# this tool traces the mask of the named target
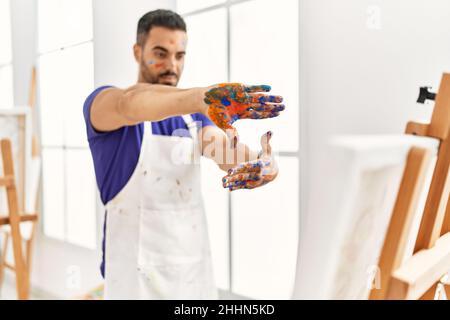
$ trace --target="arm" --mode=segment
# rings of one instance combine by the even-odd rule
[[[125,126],[137,124],[146,121],[158,121],[170,117],[180,115],[200,112],[205,114],[208,107],[203,101],[206,88],[179,89],[175,87],[153,84],[147,84],[141,83],[125,89],[111,88],[103,91],[95,98],[91,108],[90,116],[92,125],[96,130],[105,132],[115,130]]]
[[[146,121],[158,121],[166,118],[185,114],[202,113],[206,115],[219,127],[223,130],[231,129],[233,138],[233,146],[237,143],[237,132],[231,124],[239,119],[261,119],[277,116],[285,107],[278,102],[282,101],[282,96],[273,96],[258,92],[266,92],[271,90],[269,86],[247,86],[240,84],[220,84],[215,86],[184,89],[179,89],[175,87],[155,84],[140,83],[126,89],[113,88],[102,91],[94,100],[90,112],[90,119],[93,127],[99,131],[112,131],[125,126],[137,124]]]
[[[271,147],[269,143],[272,133],[268,132],[261,137],[261,141],[262,149],[259,153],[250,149],[247,145],[240,143],[234,148],[230,144],[229,139],[225,133],[217,127],[211,126],[206,126],[199,133],[202,144],[202,155],[215,161],[221,170],[226,171],[227,175],[222,180],[224,188],[229,188],[230,191],[241,189],[250,189],[262,186],[274,180],[278,173],[278,167],[271,151]]]
[[[226,172],[240,163],[256,160],[258,156],[258,152],[252,150],[246,145],[242,143],[237,144],[236,148],[232,147],[229,138],[224,131],[214,126],[207,126],[202,128],[199,133],[202,144],[202,155],[216,162],[216,163],[220,169]]]

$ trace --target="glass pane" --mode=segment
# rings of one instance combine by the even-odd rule
[[[214,11],[192,16],[185,19],[188,27],[188,42],[186,51],[185,68],[180,83],[180,87],[207,86],[213,84],[227,81],[227,52],[226,29],[226,9],[219,9]]]
[[[43,52],[58,48],[60,47],[60,41],[62,30],[60,20],[60,0],[39,0],[37,3],[37,9],[38,45],[38,51]]]
[[[13,107],[13,71],[12,66],[6,66],[0,68],[0,108],[9,108]]]
[[[63,146],[63,134],[64,130],[63,113],[64,101],[66,101],[65,93],[66,83],[61,80],[67,78],[64,74],[63,62],[61,58],[61,52],[57,51],[49,54],[44,55],[39,58],[39,69],[37,73],[39,77],[40,97],[40,115],[42,144],[45,146]]]
[[[208,224],[213,262],[213,268],[215,277],[216,285],[223,290],[229,290],[229,236],[228,191],[223,188],[221,180],[225,173],[219,169],[215,162],[209,159],[201,158],[202,176],[202,191]]]
[[[177,0],[176,2],[177,12],[180,13],[184,13],[191,12],[195,10],[206,8],[215,5],[226,2],[225,0],[197,0],[193,1],[191,0]],[[189,29],[189,24],[188,27]]]
[[[295,276],[299,223],[299,163],[297,158],[289,157],[281,157],[277,159],[280,171],[276,180],[269,184],[260,188],[252,190],[238,190],[232,192],[232,230],[233,244],[232,251],[233,257],[232,282],[233,292],[248,297],[259,299],[289,299],[292,292]]]
[[[10,0],[0,0],[0,65],[2,65],[11,62],[12,57],[11,40],[11,31],[10,8]]]
[[[260,136],[269,129],[274,132],[273,143],[273,150],[290,151],[297,151],[299,144],[299,83],[298,64],[299,60],[298,51],[299,44],[298,21],[298,0],[286,0],[275,3],[269,0],[248,1],[231,7],[231,81],[252,84],[271,84],[273,93],[280,94],[285,98],[286,110],[277,118],[257,121],[251,120],[237,122],[237,127],[241,136],[241,141],[248,144],[252,147],[259,149]]]
[[[86,98],[93,89],[93,48],[92,43],[88,43],[60,51],[54,52],[41,56],[39,60],[39,65],[41,108],[41,120],[42,140],[44,145],[64,145],[78,147],[82,147],[87,146],[87,141],[86,132],[82,110],[83,103]]]
[[[64,195],[65,191],[64,170],[64,154],[62,149],[50,149],[44,148],[42,156],[43,156],[43,202],[44,232],[47,236],[56,238],[64,241],[65,227],[65,218],[64,220],[65,210]]]
[[[74,244],[80,245],[94,250],[96,246],[96,188],[95,175],[93,167],[92,160],[89,150],[82,150],[66,150],[66,167],[67,177],[66,181],[67,191],[67,201],[66,205],[67,211],[67,231],[66,240]]]
[[[62,46],[72,45],[78,43],[92,40],[93,36],[93,23],[92,0],[79,0],[75,1],[71,0],[63,0],[61,8],[62,8],[61,16],[64,20],[64,35],[62,39]]]
[[[93,46],[92,42],[62,51],[62,62],[65,67],[64,72],[70,76],[65,79],[64,101],[63,103],[65,131],[64,133],[65,141],[65,145],[73,147],[88,147],[85,122],[83,115],[83,104],[85,100],[94,88],[94,75]]]
[[[39,0],[38,6],[39,53],[57,49],[61,47],[91,40],[93,36],[92,7],[92,0]]]

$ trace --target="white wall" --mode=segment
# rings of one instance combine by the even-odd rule
[[[429,85],[437,89],[443,72],[450,72],[450,2],[446,0],[344,0],[340,1],[326,0],[302,0],[300,8],[300,72],[301,76],[300,105],[302,116],[302,145],[301,152],[303,157],[302,170],[302,226],[308,214],[307,200],[314,185],[327,183],[327,177],[321,176],[320,163],[322,147],[330,135],[337,134],[403,133],[407,121],[430,116],[431,106],[415,104],[420,86]]]
[[[15,0],[10,1],[11,7],[11,13],[13,57],[14,96],[14,101],[15,105],[28,105],[28,96],[30,81],[31,69],[35,59],[36,53],[36,46],[37,40],[35,36],[36,34],[36,4],[34,0]]]
[[[146,12],[158,8],[175,9],[175,0],[131,0],[127,1],[119,0],[93,0],[94,28],[94,42],[95,86],[110,84],[121,86],[129,86],[137,81],[137,70],[132,51],[138,19]],[[46,237],[40,230],[36,243],[33,266],[32,285],[35,290],[54,297],[69,298],[74,297],[91,289],[101,283],[99,268],[101,260],[101,241],[104,209],[100,208],[98,214],[98,250],[89,250]],[[13,39],[13,47],[15,99],[15,104],[27,104],[29,83],[31,67],[36,61],[36,13],[36,2],[32,0],[11,0]]]
[[[132,47],[135,42],[137,23],[139,18],[145,13],[151,10],[160,8],[175,10],[175,0],[135,0],[131,1],[115,0],[94,0],[94,37],[95,71],[95,86],[110,84],[123,87],[133,85],[137,80],[137,65],[134,59]]]
[[[428,115],[430,109],[415,104],[419,86],[426,85],[438,86],[442,71],[450,71],[450,2],[446,0],[341,0],[302,0],[300,7],[300,66],[301,84],[300,97],[302,144],[302,212],[306,213],[307,190],[315,183],[324,183],[327,177],[320,177],[317,164],[320,154],[320,147],[332,133],[387,133],[402,132],[407,120]],[[175,8],[175,0],[129,0],[94,0],[95,71],[95,85],[111,84],[119,86],[128,86],[136,81],[136,65],[133,58],[132,50],[138,18],[147,11],[157,8]],[[56,296],[71,297],[96,285],[100,279],[98,268],[100,260],[100,248],[96,251],[89,251],[40,236],[34,262],[33,285]],[[15,104],[25,104],[28,98],[29,70],[35,58],[36,38],[35,0],[12,0],[12,8],[15,100]],[[81,273],[81,288],[70,290],[66,285],[70,265],[79,265]],[[380,10],[380,24],[376,22],[377,10]],[[99,212],[101,223],[103,212]]]

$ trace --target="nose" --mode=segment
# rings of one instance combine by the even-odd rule
[[[167,69],[171,71],[172,72],[176,73],[176,70],[177,62],[175,57],[170,57],[172,58],[169,58],[166,65]]]

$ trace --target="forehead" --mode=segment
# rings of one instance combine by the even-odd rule
[[[172,30],[167,28],[161,27],[153,27],[150,31],[147,37],[146,46],[150,50],[157,46],[165,48],[170,51],[184,51],[186,46],[187,40],[187,35],[185,31],[179,30]]]

